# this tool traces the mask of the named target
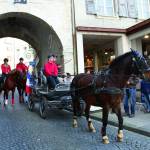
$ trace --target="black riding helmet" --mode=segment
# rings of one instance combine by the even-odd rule
[[[22,57],[18,60],[23,61],[24,59]]]
[[[8,62],[8,58],[4,58],[4,62]]]

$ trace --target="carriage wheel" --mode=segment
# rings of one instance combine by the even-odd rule
[[[33,111],[34,107],[34,102],[30,100],[29,99],[28,105],[28,109],[31,111]]]
[[[41,100],[39,109],[40,115],[40,117],[44,119],[46,119],[46,106],[44,101],[42,101]]]

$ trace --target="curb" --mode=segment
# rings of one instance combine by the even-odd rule
[[[129,131],[136,132],[134,133],[142,134],[142,135],[150,137],[150,132],[147,132],[136,128],[130,127],[126,125],[123,125],[123,128]],[[108,124],[112,125],[116,127],[118,127],[118,123],[108,120]],[[95,120],[103,122],[102,121],[102,119],[91,115],[91,118]]]

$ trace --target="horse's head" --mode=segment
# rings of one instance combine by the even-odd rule
[[[143,73],[149,69],[149,67],[146,60],[139,52],[132,49],[131,50],[132,58],[132,62],[133,62],[131,67],[133,70],[132,69],[133,73],[134,74],[138,75],[139,74],[143,75]]]
[[[118,57],[111,63],[109,67],[112,73],[115,74],[125,75],[130,76],[131,74],[140,75],[144,73],[144,71],[145,71],[149,68],[147,63],[144,57],[138,52],[134,50],[130,51],[132,52],[128,52]]]

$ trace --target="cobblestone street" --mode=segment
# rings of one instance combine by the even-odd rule
[[[110,144],[106,145],[102,144],[101,141],[100,131],[101,123],[97,121],[93,121],[97,131],[96,133],[91,133],[87,132],[86,122],[84,116],[78,120],[79,124],[79,127],[75,129],[71,126],[72,117],[72,113],[66,111],[58,110],[50,110],[48,116],[47,120],[40,119],[37,108],[34,112],[29,112],[24,104],[16,104],[13,110],[9,103],[8,108],[3,110],[1,104],[0,117],[0,150],[104,150],[146,150],[150,150],[150,138],[131,132],[124,130],[124,141],[121,143],[116,142],[115,138],[117,133],[117,128],[112,126],[108,126],[107,131],[108,135],[110,139]],[[38,109],[38,104],[37,107]]]

